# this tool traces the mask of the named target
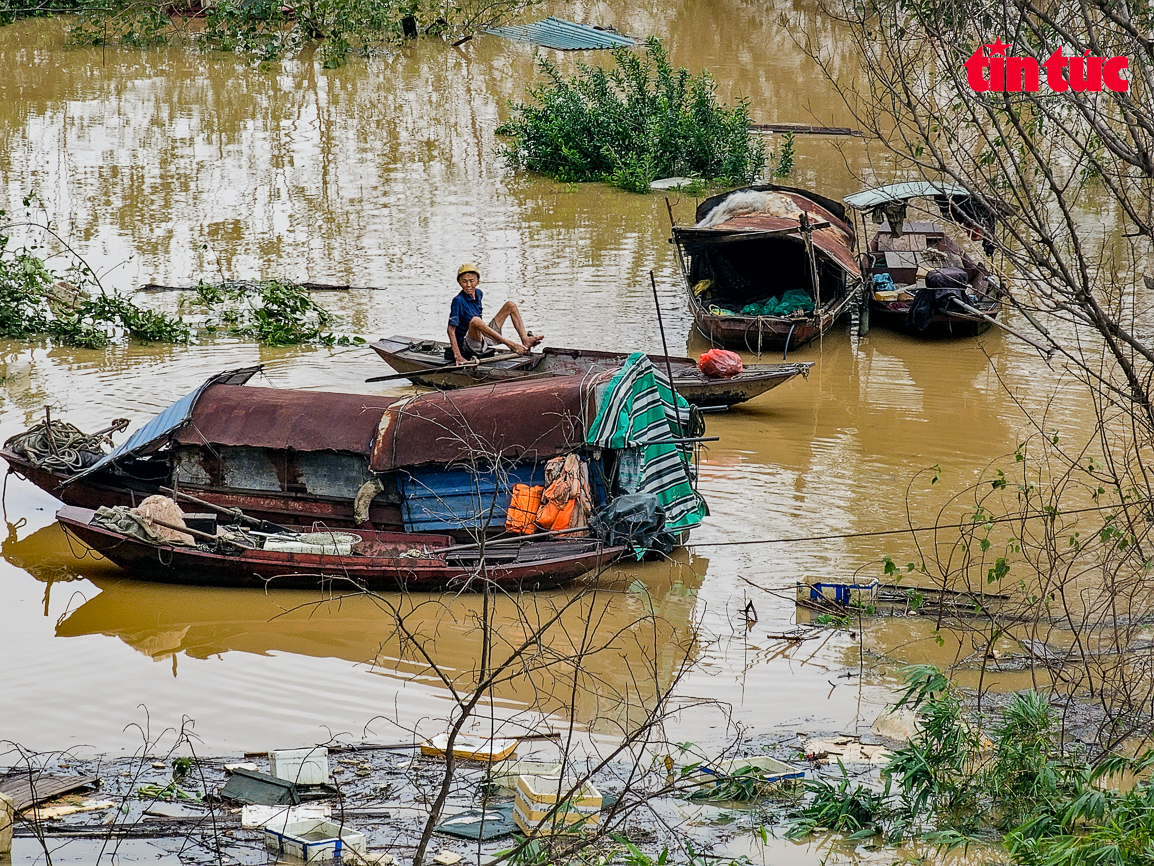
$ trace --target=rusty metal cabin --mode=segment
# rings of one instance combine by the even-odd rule
[[[432,393],[398,400],[379,396],[261,388],[245,384],[258,368],[218,375],[161,413],[100,462],[64,481],[65,502],[86,505],[109,489],[126,490],[135,501],[166,484],[220,504],[280,522],[352,525],[369,520],[376,528],[465,533],[480,525],[501,529],[513,484],[542,484],[546,460],[575,450],[590,451],[584,442],[586,428],[596,413],[596,386],[612,375],[558,377],[542,381],[481,386],[453,393]],[[603,502],[604,484],[594,481],[595,495]]]

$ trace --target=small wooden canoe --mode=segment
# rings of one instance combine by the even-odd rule
[[[320,553],[204,545],[195,547],[147,542],[94,522],[95,511],[66,505],[56,513],[59,524],[85,544],[141,580],[207,586],[294,588],[330,587],[349,590],[456,591],[479,589],[483,586],[480,556],[475,548],[455,548],[451,535],[341,529],[333,533],[357,537],[350,554]],[[622,555],[624,547],[606,547],[595,539],[559,539],[492,545],[485,552],[483,578],[508,591],[549,590],[590,572],[596,572]]]
[[[418,385],[447,389],[519,379],[570,375],[608,370],[620,366],[629,355],[622,353],[547,347],[542,352],[439,373],[439,368],[456,366],[445,361],[446,342],[395,335],[370,344],[374,351],[399,373],[422,374],[412,379]],[[745,402],[799,375],[808,376],[812,363],[785,363],[746,366],[744,372],[731,378],[711,378],[701,373],[692,357],[669,357],[674,385],[679,394],[691,404],[706,407],[723,407]],[[665,356],[650,356],[660,371],[665,372]]]

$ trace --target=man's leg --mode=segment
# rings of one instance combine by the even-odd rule
[[[527,346],[514,342],[503,337],[499,330],[485,323],[478,317],[473,317],[469,324],[468,339],[478,344],[482,344],[485,338],[494,343],[500,343],[518,354],[525,354],[528,350]]]
[[[544,340],[542,336],[530,336],[525,327],[517,304],[512,301],[507,301],[500,309],[492,322],[493,327],[498,331],[502,330],[506,320],[511,319],[522,344],[529,349]]]

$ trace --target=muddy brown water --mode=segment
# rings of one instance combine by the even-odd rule
[[[615,350],[660,350],[647,271],[655,270],[672,351],[702,352],[678,284],[664,199],[513,175],[494,157],[494,127],[534,74],[531,47],[482,36],[458,50],[427,42],[330,72],[308,57],[264,67],[176,48],[149,51],[65,49],[59,22],[29,22],[1,29],[0,185],[9,204],[35,189],[46,213],[111,287],[193,283],[200,277],[313,279],[380,289],[318,296],[354,335],[441,337],[458,262],[479,262],[488,305],[515,297],[531,326],[552,344]],[[620,628],[650,609],[661,621],[655,633],[589,663],[603,690],[590,685],[577,699],[577,723],[602,729],[637,670],[654,662],[664,685],[683,649],[695,664],[675,691],[681,704],[716,703],[677,715],[677,739],[720,744],[738,722],[751,734],[865,730],[891,694],[901,659],[947,661],[969,649],[936,648],[927,623],[895,619],[866,626],[866,644],[874,653],[894,652],[894,662],[871,661],[858,679],[858,643],[845,631],[789,648],[769,638],[794,623],[793,585],[805,576],[880,576],[882,556],[911,559],[908,537],[874,536],[749,546],[713,546],[709,543],[873,532],[934,521],[942,504],[1007,455],[1030,430],[1021,407],[1051,412],[1046,424],[1085,437],[1093,417],[1081,390],[1023,346],[995,331],[977,340],[920,342],[879,330],[860,340],[845,324],[790,358],[816,362],[812,373],[727,414],[710,416],[700,483],[713,513],[675,562],[619,566],[603,608],[605,625]],[[389,638],[386,616],[364,598],[327,603],[313,594],[179,588],[126,580],[111,565],[88,558],[52,522],[56,501],[24,481],[7,478],[0,580],[0,737],[43,751],[78,745],[113,751],[133,748],[146,721],[153,734],[191,717],[205,752],[223,753],[313,743],[335,733],[387,741],[414,727],[433,733],[450,708],[443,687]],[[366,347],[272,350],[220,336],[186,347],[129,345],[94,351],[1,343],[0,437],[37,422],[47,403],[56,416],[91,431],[120,416],[139,424],[218,370],[264,362],[266,382],[279,387],[365,391],[364,378],[388,371]],[[782,28],[779,13],[829,48],[838,71],[852,77],[855,65],[836,29],[808,3],[612,2],[553,10],[666,38],[675,63],[713,71],[722,98],[749,98],[754,120],[852,125],[852,120]],[[887,158],[860,139],[799,137],[794,183],[838,198],[887,173]],[[437,662],[460,675],[476,663],[475,598],[459,598],[433,608],[422,626]],[[536,699],[550,673],[500,691],[500,710],[511,715]],[[156,308],[174,309],[179,297],[150,296]],[[690,220],[692,201],[678,200],[674,213]],[[757,612],[751,627],[740,612],[749,601]],[[546,52],[568,69],[576,58]],[[938,484],[921,471],[940,465]]]

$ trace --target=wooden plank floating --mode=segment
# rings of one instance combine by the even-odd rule
[[[345,284],[332,284],[309,281],[297,284],[310,291],[343,291],[366,290],[380,290],[384,287],[370,286],[352,286]],[[144,292],[172,292],[195,291],[196,286],[174,286],[149,283],[138,287],[137,291]],[[227,288],[254,288],[258,285],[258,281],[241,281],[226,281],[223,285]]]
[[[776,123],[772,124],[750,124],[749,129],[754,132],[769,133],[782,133],[828,135],[864,137],[864,132],[846,127],[828,127],[794,123]]]
[[[17,813],[34,805],[48,801],[81,788],[94,787],[98,784],[98,778],[94,776],[56,776],[35,772],[16,771],[0,777],[0,792],[13,798]]]

